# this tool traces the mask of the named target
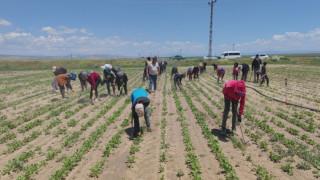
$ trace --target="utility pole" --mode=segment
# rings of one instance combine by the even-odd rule
[[[208,2],[208,6],[209,5],[211,6],[211,10],[210,23],[210,27],[209,42],[209,50],[208,55],[210,62],[212,59],[212,27],[213,11],[213,6],[215,2],[216,4],[217,0],[212,1],[214,0],[210,1],[212,2]]]

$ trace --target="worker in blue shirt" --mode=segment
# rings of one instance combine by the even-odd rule
[[[141,136],[141,131],[139,117],[143,117],[144,116],[146,123],[148,132],[151,132],[150,122],[148,105],[150,104],[150,100],[148,97],[147,91],[145,89],[139,88],[135,90],[134,90],[131,95],[132,109],[132,115],[134,120],[134,124],[135,136]]]

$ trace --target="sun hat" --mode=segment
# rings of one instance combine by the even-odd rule
[[[144,109],[143,104],[139,103],[137,105],[136,103],[135,110],[136,112],[139,117],[145,116],[144,115]]]

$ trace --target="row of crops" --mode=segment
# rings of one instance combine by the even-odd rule
[[[144,120],[140,120],[145,132],[141,137],[130,139],[131,133],[131,107],[130,96],[106,96],[106,87],[100,87],[101,100],[93,106],[89,104],[87,91],[75,94],[67,93],[68,99],[61,99],[60,94],[50,94],[51,72],[39,72],[38,74],[19,76],[17,83],[26,82],[25,86],[29,93],[24,93],[19,84],[12,83],[7,79],[0,79],[4,83],[8,83],[7,88],[14,87],[10,93],[1,95],[0,144],[2,152],[0,166],[1,179],[88,179],[92,178],[105,179],[174,179],[178,178],[189,179],[311,179],[320,177],[320,153],[320,117],[319,113],[279,104],[248,89],[244,116],[242,124],[243,138],[238,124],[238,135],[224,138],[219,135],[221,127],[224,102],[222,91],[224,84],[218,84],[212,74],[208,72],[200,76],[200,80],[188,82],[184,81],[183,91],[173,91],[173,82],[169,78],[170,72],[162,74],[158,80],[158,88],[156,92],[149,95],[151,102],[149,107],[150,113],[152,132],[148,133],[145,129]],[[128,93],[137,87],[147,88],[149,83],[141,82],[142,72],[134,69],[125,71],[129,78]],[[281,85],[280,81],[275,80],[270,83],[271,87],[257,87],[262,91],[279,98],[284,98],[282,88],[275,88],[277,84]],[[317,105],[316,100],[309,100],[303,97],[297,97],[294,92],[293,100],[311,101],[309,105]],[[72,82],[76,89],[80,89],[79,82]],[[275,71],[271,79],[282,75]],[[41,76],[45,81],[37,81],[36,78]],[[5,87],[1,85],[3,92],[7,92]],[[248,82],[247,84],[256,87],[254,83]],[[228,126],[232,123],[229,115]],[[48,92],[41,95],[36,95],[44,91]],[[230,79],[231,75],[226,75],[226,79]],[[313,87],[307,83],[306,87]],[[314,93],[315,99],[319,97]],[[31,97],[22,101],[25,97]],[[11,96],[17,98],[7,98]]]

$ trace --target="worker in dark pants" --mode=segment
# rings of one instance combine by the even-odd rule
[[[248,72],[250,69],[248,64],[244,63],[241,65],[240,64],[240,68],[242,72],[241,80],[245,81],[246,83]]]
[[[226,83],[224,88],[223,89],[223,90],[225,105],[223,114],[222,127],[221,135],[226,135],[226,123],[230,109],[230,103],[232,106],[232,133],[236,135],[236,120],[238,116],[238,121],[241,122],[241,116],[242,116],[245,104],[246,86],[244,81],[239,81],[231,80]],[[239,113],[238,115],[237,110],[239,100],[240,100],[240,104]]]
[[[126,74],[121,71],[120,71],[116,73],[116,81],[115,81],[118,87],[118,92],[119,90],[120,95],[122,95],[122,88],[124,88],[125,93],[127,96],[127,85],[128,79]]]
[[[78,76],[79,78],[80,83],[82,90],[82,91],[87,90],[87,84],[86,77],[88,76],[84,75],[88,72],[84,71],[81,71]]]
[[[177,90],[177,84],[180,90],[182,90],[182,86],[181,88],[182,85],[182,82],[181,82],[184,77],[185,79],[186,75],[185,73],[180,74],[182,73],[176,73],[174,76],[174,82],[175,90]]]
[[[150,56],[149,58],[148,56],[147,59],[145,62],[145,66],[143,76],[143,80],[141,81],[145,82],[143,81],[148,81],[147,74],[147,67],[151,60]]]
[[[220,81],[220,77],[222,82],[223,82],[223,80],[225,73],[225,69],[221,66],[220,66],[217,71],[217,81],[219,84]]]
[[[144,116],[147,127],[147,131],[150,132],[151,132],[150,122],[149,113],[149,109],[148,107],[150,103],[150,98],[149,100],[148,95],[145,89],[139,88],[135,90],[134,90],[131,95],[132,109],[132,114],[134,121],[134,129],[135,131],[134,136],[141,136],[141,130],[139,118]]]
[[[116,80],[116,76],[112,70],[111,72],[111,69],[107,67],[103,70],[104,75],[103,78],[103,79],[107,86],[108,95],[110,95],[110,84],[112,87],[113,91],[113,95],[115,95],[115,90]]]
[[[62,96],[62,98],[65,98],[65,84],[66,86],[66,87],[72,90],[72,92],[76,93],[75,92],[75,91],[72,87],[70,82],[71,80],[71,79],[70,75],[66,74],[59,74],[61,75],[57,75],[56,77],[60,91],[60,92]]]
[[[177,66],[173,66],[172,68],[170,80],[172,79],[172,75],[173,77],[177,72],[178,74],[178,70]]]
[[[262,68],[261,72],[262,78],[261,82],[259,86],[263,86],[262,85],[266,79],[267,82],[267,86],[269,86],[269,79],[267,74],[266,69],[267,62],[264,62]]]
[[[254,59],[253,58],[252,65],[252,71],[254,71],[254,83],[258,83],[260,73],[259,75],[259,73],[261,61],[261,58],[260,60],[258,53]]]
[[[213,73],[214,74],[215,74],[218,68],[218,65],[215,63],[212,64],[214,70]]]
[[[95,101],[99,100],[98,97],[98,88],[99,84],[103,85],[103,82],[100,76],[97,72],[88,71],[88,74],[87,81],[91,86],[90,95],[90,99],[92,103],[93,106],[94,102]],[[95,95],[95,100],[93,100],[93,96]]]
[[[197,65],[196,67],[194,67],[192,72],[194,80],[197,78],[199,82],[199,75],[200,69]]]

